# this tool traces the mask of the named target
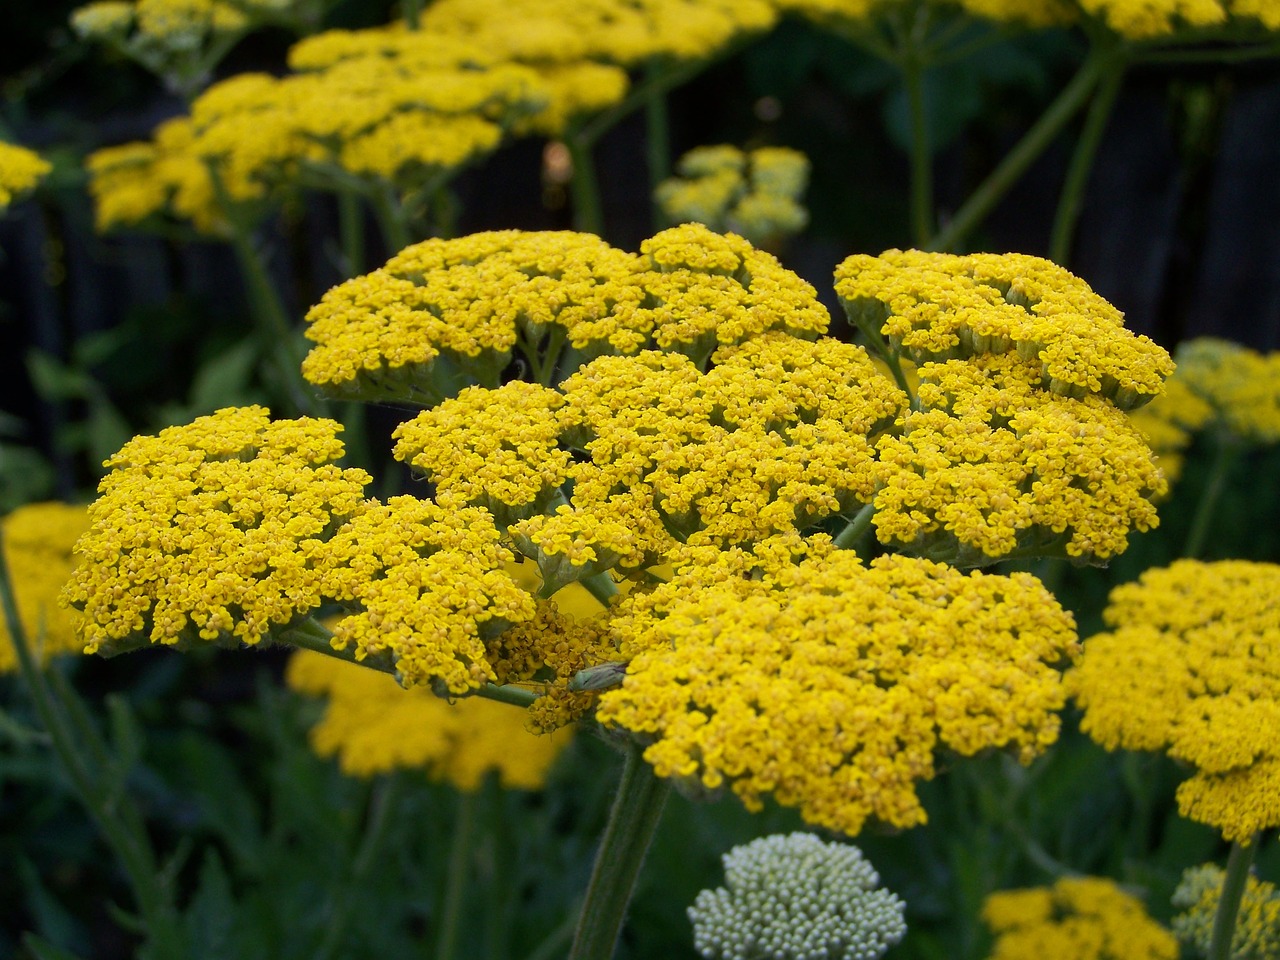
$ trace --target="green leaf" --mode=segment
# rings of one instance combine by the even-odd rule
[[[111,695],[105,699],[110,727],[111,742],[115,752],[114,761],[122,780],[128,775],[128,771],[138,763],[142,756],[144,745],[144,735],[125,697],[120,695]]]
[[[43,399],[50,401],[87,398],[93,394],[97,388],[96,382],[88,374],[65,365],[52,355],[39,350],[30,350],[26,358],[27,370],[37,394]]]
[[[25,895],[25,904],[41,935],[49,940],[48,946],[55,950],[62,950],[61,944],[67,944],[79,949],[86,949],[89,945],[86,935],[75,916],[47,889],[36,867],[25,857],[19,857],[16,864],[17,870]]]
[[[242,404],[246,401],[249,388],[260,355],[256,339],[250,338],[239,342],[202,365],[192,383],[189,400],[195,416],[210,413],[222,407]]]
[[[36,935],[28,933],[23,936],[22,945],[32,956],[36,960],[80,960],[79,956]]]
[[[91,405],[89,416],[89,431],[87,441],[87,454],[98,463],[104,461],[114,454],[133,436],[134,432],[127,421],[115,406],[104,398],[100,398]]]
[[[234,945],[234,931],[237,925],[236,903],[232,895],[230,882],[218,853],[212,847],[206,854],[201,866],[198,887],[183,917],[188,942],[187,955],[192,960],[237,960],[238,955]]]

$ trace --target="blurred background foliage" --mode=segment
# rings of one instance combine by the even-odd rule
[[[413,773],[358,782],[312,752],[305,737],[318,705],[281,689],[282,656],[150,651],[119,661],[58,662],[64,712],[99,737],[96,771],[119,782],[114,802],[136,806],[176,904],[189,958],[420,957],[446,893],[449,841],[461,811],[458,791]],[[105,458],[129,437],[233,403],[263,402],[247,300],[230,250],[214,242],[127,233],[95,234],[82,159],[97,147],[143,138],[184,105],[141,69],[77,38],[67,25],[73,1],[9,4],[0,38],[0,129],[50,158],[55,168],[36,196],[0,219],[0,320],[8,346],[0,356],[0,510],[45,497],[85,500]],[[1215,334],[1267,351],[1280,348],[1280,63],[1273,58],[1243,65],[1143,66],[1126,77],[1085,198],[1072,269],[1127,314],[1129,325],[1170,347],[1189,337]],[[978,960],[990,944],[977,914],[986,893],[1075,870],[1110,875],[1152,892],[1146,906],[1161,920],[1183,867],[1223,855],[1217,834],[1178,817],[1171,798],[1180,773],[1165,756],[1109,755],[1078,733],[1069,712],[1061,745],[1026,769],[997,756],[962,765],[921,789],[931,823],[896,837],[865,832],[857,841],[908,907],[909,936],[893,957]],[[835,36],[789,20],[736,55],[712,66],[669,98],[672,157],[700,144],[788,145],[811,158],[810,227],[789,244],[784,261],[828,296],[833,265],[848,254],[909,245],[906,94],[893,71]],[[0,893],[0,957],[117,959],[137,949],[125,878],[53,757],[30,697],[13,677],[0,677]],[[612,751],[590,735],[577,738],[540,794],[481,790],[458,955],[491,958],[561,956],[617,773]],[[927,87],[939,211],[953,211],[1060,87],[1082,54],[1072,33],[1048,31],[1018,35],[932,73]],[[674,796],[640,882],[620,957],[692,957],[685,906],[720,879],[719,855],[738,842],[801,824],[790,810],[748,815],[733,799],[705,806]],[[455,181],[459,230],[569,228],[568,198],[543,182],[543,142],[524,138],[505,147]],[[1213,457],[1195,446],[1156,531],[1141,536],[1109,569],[1041,568],[1088,636],[1113,585],[1180,556]],[[287,205],[263,229],[273,276],[295,318],[342,276],[333,201],[314,197]],[[1231,471],[1207,557],[1280,559],[1280,451],[1248,452]],[[1071,146],[1069,134],[1048,150],[969,241],[975,248],[1042,254]],[[612,129],[597,149],[609,241],[630,250],[653,231],[641,116]],[[241,40],[217,72],[280,71],[293,35],[269,28]],[[344,0],[329,12],[331,26],[386,23],[394,8],[371,0]],[[370,447],[381,450],[399,412],[373,413]],[[1261,875],[1280,878],[1280,851],[1270,842],[1257,858]],[[369,265],[384,259],[372,232]]]

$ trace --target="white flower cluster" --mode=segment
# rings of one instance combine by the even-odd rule
[[[878,888],[879,876],[858,848],[850,845],[824,842],[812,834],[796,832],[789,835],[771,835],[733,849],[723,857],[727,887],[701,891],[687,912],[694,926],[694,946],[703,957],[719,960],[877,960],[905,935],[904,904],[896,895]]]

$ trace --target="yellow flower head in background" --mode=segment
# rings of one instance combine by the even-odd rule
[[[1182,815],[1219,829],[1226,839],[1246,843],[1260,830],[1280,825],[1280,603],[1280,565],[1253,562],[1180,560],[1166,568],[1148,570],[1138,581],[1114,588],[1104,618],[1110,630],[1087,639],[1079,665],[1066,677],[1070,692],[1084,712],[1081,728],[1106,749],[1161,750],[1196,767],[1196,773],[1178,788],[1177,799]]]
[[[1057,666],[1071,659],[1077,647],[1072,619],[1033,576],[964,575],[951,567],[907,557],[882,557],[865,567],[852,551],[836,550],[821,536],[806,546],[792,535],[762,542],[754,552],[689,549],[684,566],[670,582],[624,601],[610,627],[624,656],[633,651],[622,686],[602,694],[596,718],[606,726],[623,728],[647,746],[644,756],[658,773],[697,793],[729,788],[753,811],[767,794],[799,811],[807,821],[852,836],[871,818],[904,829],[927,819],[914,790],[916,781],[933,778],[939,749],[970,756],[986,749],[1007,749],[1027,763],[1056,740],[1064,695]]]
[[[1099,395],[1125,411],[1141,405],[1161,392],[1164,379],[1174,370],[1169,354],[1145,336],[1136,336],[1123,326],[1123,314],[1071,273],[1047,260],[1019,254],[984,254],[960,255],[891,250],[878,257],[854,254],[836,269],[836,290],[850,319],[860,326],[873,327],[887,339],[890,348],[916,363],[1014,352],[1033,366],[1045,389],[1063,396]]]
[[[0,142],[0,211],[4,210],[16,198],[32,190],[52,168],[50,164],[33,151],[16,145]]]
[[[554,735],[532,735],[524,729],[524,712],[508,705],[473,697],[450,702],[421,689],[404,690],[389,676],[308,651],[299,651],[290,660],[285,676],[290,688],[325,699],[324,715],[310,733],[310,741],[319,756],[336,756],[344,774],[366,778],[399,769],[423,770],[434,780],[446,781],[463,791],[478,790],[489,772],[494,772],[505,789],[541,790],[557,756],[572,740],[567,730]]]
[[[105,463],[110,471],[99,484],[99,498],[89,507],[90,528],[75,545],[82,562],[63,592],[63,601],[85,614],[78,624],[87,652],[112,653],[152,643],[258,642],[319,606],[323,599],[316,557],[341,523],[365,509],[363,489],[370,479],[363,470],[339,468],[335,463],[343,454],[338,423],[317,418],[271,422],[264,407],[228,408],[152,436],[136,437]]]
[[[1135,40],[1155,40],[1187,33],[1194,35],[1194,31],[1227,26],[1235,26],[1254,31],[1260,26],[1268,30],[1280,29],[1280,7],[1269,0],[1078,0],[1082,9],[1122,36]]]
[[[1194,434],[1208,424],[1214,417],[1213,407],[1187,384],[1181,360],[1179,366],[1165,384],[1165,392],[1150,403],[1130,413],[1130,420],[1143,436],[1157,458],[1157,464],[1170,484],[1180,476],[1184,451],[1192,443]]]
[[[23,505],[0,520],[0,528],[3,532],[5,557],[23,629],[34,654],[42,661],[58,654],[83,651],[84,646],[76,630],[76,616],[58,603],[58,596],[77,563],[72,547],[89,526],[87,507],[54,502]],[[17,659],[5,618],[0,617],[0,674],[16,670]]]
[[[801,152],[779,147],[768,147],[746,152],[732,146],[723,145],[696,148],[682,156],[676,166],[678,176],[664,181],[655,188],[654,199],[671,222],[698,221],[717,231],[731,231],[741,235],[754,244],[765,245],[802,230],[808,221],[808,213],[799,201],[808,182],[809,162]]]
[[[1035,365],[1012,353],[920,365],[917,408],[904,412],[898,429],[879,440],[875,524],[880,541],[906,552],[969,566],[1020,554],[1043,555],[1058,550],[1081,561],[1103,562],[1125,550],[1131,529],[1148,530],[1159,523],[1154,502],[1167,488],[1145,441],[1123,413],[1095,394],[1076,399],[1040,389]]]
[[[1066,25],[1077,19],[1078,11],[1069,0],[944,0],[935,6],[1017,27],[1032,28]],[[782,12],[793,12],[841,34],[859,34],[875,28],[880,18],[890,15],[914,0],[776,0]]]
[[[1176,352],[1178,367],[1176,378],[1196,397],[1209,407],[1209,415],[1187,426],[1192,429],[1211,424],[1239,441],[1254,445],[1268,445],[1280,442],[1280,350],[1265,354],[1229,341],[1213,338],[1197,338],[1181,343]]]
[[[718,235],[696,224],[663,231],[643,243],[639,255],[617,250],[593,235],[564,232],[496,231],[447,240],[428,240],[405,248],[381,269],[336,286],[308,313],[308,335],[316,344],[302,365],[305,378],[337,396],[405,401],[427,406],[454,395],[467,384],[494,386],[517,348],[543,383],[554,383],[590,358],[602,354],[632,354],[649,347],[686,353],[701,362],[720,344],[732,344],[777,328],[802,337],[823,333],[830,319],[811,286],[739,237]]]
[[[986,898],[981,916],[996,937],[989,960],[1026,960],[1033,957],[1043,960],[1177,960],[1180,951],[1173,935],[1148,915],[1142,903],[1111,880],[1097,877],[1064,877],[1052,886],[995,892]]]
[[[1247,879],[1230,947],[1230,957],[1234,960],[1270,960],[1280,955],[1280,894],[1275,885],[1251,875]],[[1200,953],[1207,956],[1210,948],[1214,923],[1223,887],[1225,871],[1215,864],[1205,864],[1185,870],[1172,899],[1173,905],[1183,911],[1172,919],[1172,929],[1178,939],[1190,945]]]

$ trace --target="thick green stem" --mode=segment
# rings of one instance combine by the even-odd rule
[[[401,8],[403,16],[407,26],[412,30],[418,30],[420,26],[420,21],[423,4],[423,0],[402,0]]]
[[[1076,74],[1040,118],[971,195],[941,231],[926,246],[926,250],[949,251],[984,219],[1020,177],[1053,141],[1071,119],[1085,104],[1107,68],[1107,59],[1094,51],[1088,56]]]
[[[3,544],[0,540],[0,602],[21,673],[34,706],[75,793],[118,858],[130,883],[154,957],[164,960],[182,960],[187,952],[171,890],[159,868],[138,809],[119,796],[115,781],[121,782],[125,771],[108,769],[114,761],[96,728],[78,711],[58,703],[33,656],[19,614],[4,554]]]
[[[573,204],[574,228],[579,231],[602,236],[604,227],[598,179],[594,163],[593,152],[594,141],[579,135],[571,135],[565,140],[572,162],[572,172],[570,187]]]
[[[388,254],[393,255],[408,246],[412,241],[407,221],[407,216],[403,207],[390,184],[384,184],[381,189],[375,191],[371,198],[376,219],[379,225]]]
[[[670,176],[670,134],[668,110],[665,91],[657,80],[662,68],[655,63],[650,65],[647,72],[649,90],[645,105],[646,137],[646,155],[651,194],[659,184]],[[652,207],[655,230],[662,226],[662,213],[655,203]]]
[[[354,277],[364,270],[364,213],[361,196],[353,190],[342,189],[337,192],[339,230],[343,261],[341,268],[345,277]]]
[[[1117,57],[1106,59],[1106,69],[1101,78],[1085,119],[1059,200],[1050,242],[1050,259],[1062,266],[1067,266],[1083,198],[1101,140],[1111,115],[1127,66],[1124,59]]]
[[[1229,854],[1220,897],[1215,917],[1207,960],[1230,960],[1236,920],[1246,887],[1259,836],[1255,834],[1246,845],[1238,841],[1233,843]]]
[[[928,113],[924,82],[925,66],[914,52],[909,52],[902,66],[910,119],[911,184],[910,189],[911,219],[914,242],[917,246],[924,246],[933,234],[933,183],[932,152],[928,134]]]
[[[1231,468],[1239,449],[1238,444],[1227,435],[1220,433],[1215,436],[1216,449],[1208,480],[1196,509],[1183,551],[1183,557],[1194,558],[1199,556],[1205,545],[1217,505],[1225,489]]]
[[[870,528],[873,520],[875,509],[874,502],[864,505],[854,517],[836,537],[834,541],[835,546],[846,549],[855,549],[860,541]]]
[[[463,905],[463,896],[466,889],[471,861],[477,796],[474,791],[460,791],[458,799],[457,814],[454,826],[444,895],[442,900],[436,945],[436,960],[453,960]]]
[[[644,759],[642,746],[631,744],[627,749],[625,763],[610,817],[600,844],[568,960],[608,960],[612,957],[642,863],[658,826],[670,787],[668,782],[657,777]]]

